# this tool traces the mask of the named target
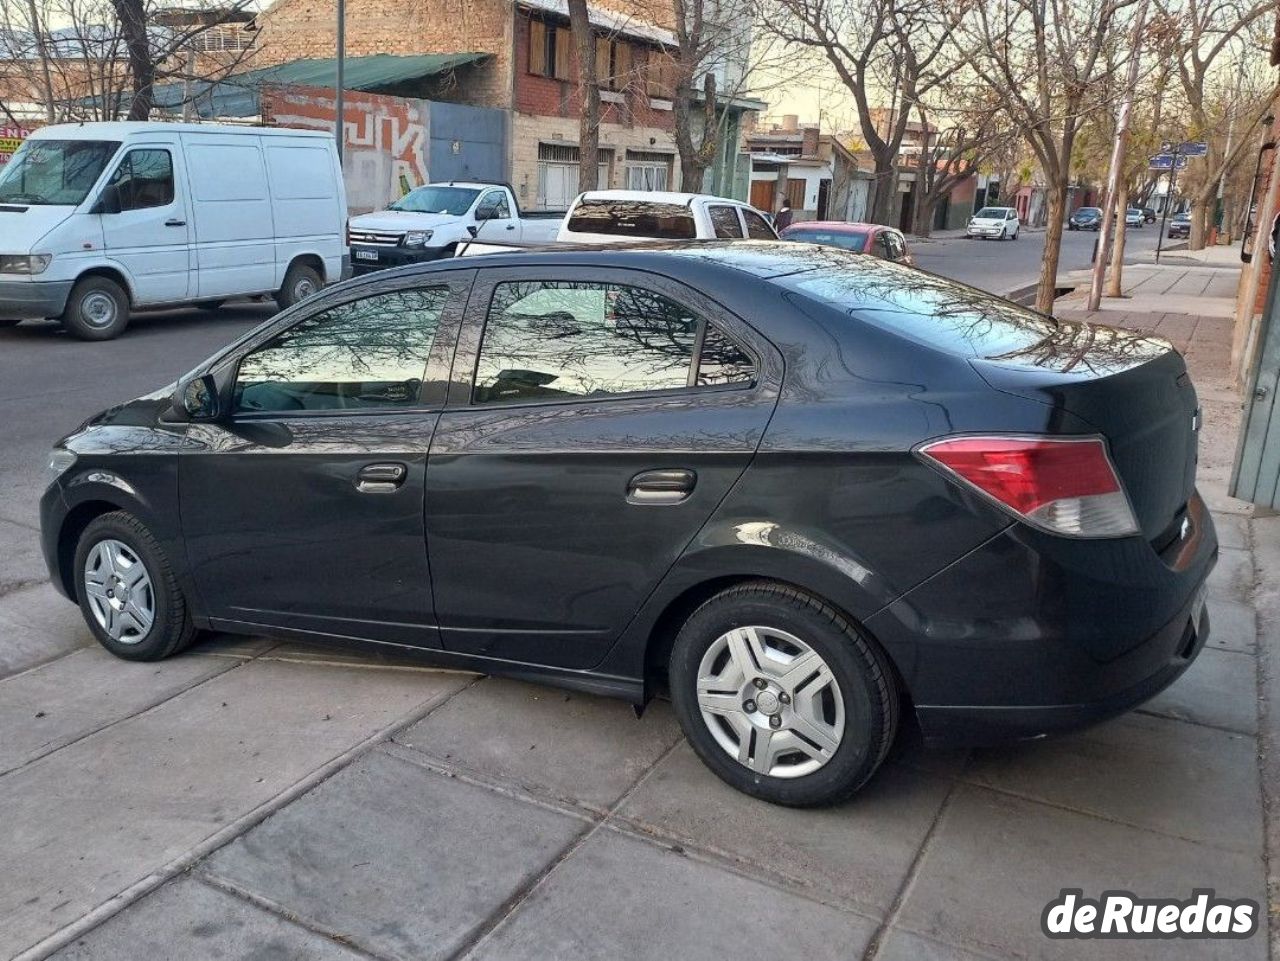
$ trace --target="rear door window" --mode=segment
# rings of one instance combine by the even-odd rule
[[[646,201],[600,200],[584,200],[575,207],[566,227],[570,232],[654,239],[696,239],[697,234],[692,209],[685,205]]]
[[[771,240],[777,239],[777,234],[769,223],[759,214],[754,210],[743,208],[742,212],[747,229],[748,237],[752,239]]]
[[[713,205],[708,208],[710,218],[716,237],[722,239],[740,239],[744,236],[742,226],[735,208],[727,205]]]

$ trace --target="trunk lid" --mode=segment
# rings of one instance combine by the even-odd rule
[[[1097,429],[1107,439],[1110,455],[1128,495],[1143,535],[1160,549],[1179,535],[1187,503],[1194,490],[1199,422],[1198,399],[1181,355],[1167,341],[1139,333],[1091,324],[1061,321],[1038,343],[999,355],[973,359],[969,362],[994,389],[1031,398],[1069,413]]]

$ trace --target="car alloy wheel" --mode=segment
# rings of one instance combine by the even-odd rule
[[[747,626],[725,632],[707,648],[697,672],[697,701],[701,716],[716,743],[734,760],[756,773],[779,778],[795,778],[811,774],[825,765],[840,747],[845,724],[844,705],[840,688],[829,666],[815,650],[794,635],[773,627]]]
[[[100,628],[113,640],[126,645],[137,644],[146,638],[154,622],[156,610],[155,594],[150,574],[139,555],[123,542],[115,539],[105,539],[96,543],[89,551],[83,571],[83,584],[89,607]]]

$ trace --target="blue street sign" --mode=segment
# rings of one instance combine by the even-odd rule
[[[1149,163],[1149,169],[1154,170],[1162,170],[1167,171],[1173,169],[1174,154],[1168,153],[1162,153],[1150,158]],[[1183,155],[1177,155],[1177,169],[1182,171],[1187,165],[1187,156]]]
[[[1183,142],[1179,143],[1166,141],[1161,144],[1161,154],[1171,154],[1175,153],[1183,157],[1204,157],[1207,153],[1207,142]]]

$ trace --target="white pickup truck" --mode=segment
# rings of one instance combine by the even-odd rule
[[[474,239],[484,242],[525,244],[554,241],[563,219],[562,212],[522,213],[512,191],[507,185],[478,182],[431,183],[414,189],[383,211],[352,217],[347,224],[353,272],[359,274],[384,268],[454,256],[458,248]]]
[[[583,244],[620,244],[667,240],[754,239],[777,240],[778,235],[767,217],[760,211],[741,201],[702,194],[606,190],[586,192],[578,196],[563,219],[555,238],[557,242]],[[530,245],[530,241],[520,242],[482,235],[476,243],[466,245],[459,253],[469,255],[500,252]]]

